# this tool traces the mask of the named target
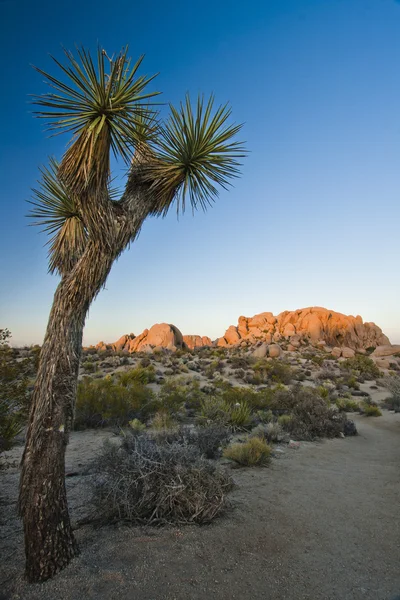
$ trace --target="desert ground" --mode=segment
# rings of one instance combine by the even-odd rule
[[[231,509],[209,526],[149,528],[121,525],[98,528],[88,525],[77,527],[76,534],[82,554],[52,580],[40,585],[26,585],[22,575],[24,562],[21,526],[16,516],[18,463],[23,447],[15,447],[5,455],[9,467],[1,471],[1,535],[0,598],[10,600],[79,600],[83,598],[111,600],[177,600],[218,598],[222,599],[321,600],[392,600],[400,595],[400,526],[398,516],[400,489],[400,415],[385,410],[381,418],[371,419],[355,415],[359,436],[315,442],[301,442],[299,449],[281,448],[268,468],[246,468],[232,470],[237,487],[230,495]],[[102,430],[74,432],[67,453],[67,472],[81,472],[86,462],[94,455],[111,432]],[[66,478],[72,519],[78,523],[87,513],[85,475]]]

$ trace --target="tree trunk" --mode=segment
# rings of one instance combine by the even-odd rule
[[[19,508],[24,527],[26,563],[26,574],[30,582],[44,581],[66,566],[78,550],[72,531],[68,511],[65,484],[65,451],[72,425],[84,323],[89,305],[105,282],[116,255],[103,252],[98,244],[91,244],[71,275],[63,278],[56,291],[41,355],[33,396],[25,449],[22,461]]]
[[[26,575],[30,582],[44,581],[65,567],[79,551],[72,531],[68,510],[65,483],[65,452],[73,419],[83,331],[86,315],[90,305],[105,283],[113,263],[130,242],[136,238],[146,217],[154,211],[156,199],[149,196],[147,187],[135,183],[133,167],[123,197],[119,203],[98,204],[98,216],[102,226],[98,235],[89,240],[84,253],[69,273],[64,275],[56,291],[41,352],[37,377],[33,394],[20,480],[19,511],[23,521],[26,561]]]

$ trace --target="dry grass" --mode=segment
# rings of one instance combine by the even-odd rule
[[[235,443],[225,449],[223,453],[223,456],[243,466],[264,466],[269,463],[271,451],[270,446],[263,440],[258,437],[253,437],[243,443]]]

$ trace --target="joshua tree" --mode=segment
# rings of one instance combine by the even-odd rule
[[[69,519],[65,486],[65,452],[73,417],[84,322],[89,307],[105,283],[113,263],[129,244],[135,240],[145,219],[150,215],[165,215],[173,204],[182,212],[188,200],[193,210],[205,207],[217,197],[217,186],[227,187],[230,179],[238,175],[239,159],[245,154],[242,144],[234,139],[242,126],[228,124],[231,110],[225,105],[214,109],[213,96],[206,103],[200,96],[193,108],[189,97],[177,108],[169,106],[169,116],[163,120],[152,102],[158,92],[147,92],[147,85],[155,78],[137,75],[143,56],[132,67],[125,48],[114,58],[110,58],[99,48],[96,59],[83,49],[79,49],[76,58],[67,51],[65,65],[53,59],[62,72],[61,80],[37,68],[53,90],[33,100],[40,108],[36,114],[50,123],[49,129],[56,133],[67,132],[73,135],[71,141],[59,164],[54,160],[42,172],[39,188],[34,191],[32,215],[49,235],[49,271],[59,273],[60,281],[56,290],[40,358],[22,464],[19,505],[24,527],[27,578],[32,582],[46,580],[65,567],[78,551]],[[128,165],[126,186],[120,198],[110,187],[110,153],[122,158]]]

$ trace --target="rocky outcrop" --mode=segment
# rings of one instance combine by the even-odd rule
[[[217,339],[217,345],[223,347],[237,344],[245,341],[250,344],[260,341],[268,343],[286,340],[294,347],[298,347],[307,342],[317,345],[323,343],[333,347],[337,354],[336,348],[346,348],[345,354],[351,355],[353,350],[363,349],[391,344],[379,327],[373,323],[364,323],[360,316],[349,316],[319,307],[310,307],[293,311],[285,311],[276,316],[269,312],[262,313],[251,317],[239,316],[238,325],[229,327],[222,338]]]
[[[392,356],[396,354],[400,354],[400,345],[392,345],[388,344],[390,345],[381,345],[376,348],[372,354],[373,357],[381,357]]]
[[[293,311],[285,311],[276,316],[269,312],[264,312],[252,317],[239,316],[238,325],[232,325],[226,330],[225,334],[214,342],[207,336],[191,335],[183,335],[175,325],[164,323],[154,325],[137,336],[131,333],[124,335],[112,344],[99,343],[95,348],[99,351],[109,349],[131,353],[139,351],[151,352],[155,348],[177,349],[186,347],[190,349],[206,346],[217,345],[221,347],[240,346],[257,346],[255,357],[270,356],[279,356],[284,348],[294,351],[310,343],[331,353],[336,357],[353,357],[355,352],[364,353],[374,347],[373,357],[385,357],[400,353],[400,345],[393,346],[377,325],[368,322],[364,323],[360,316],[349,316],[319,307],[310,307]]]
[[[183,338],[184,343],[189,349],[193,349],[199,347],[210,346],[212,345],[212,341],[209,337],[205,336],[193,335],[184,335]]]
[[[146,352],[151,352],[153,348],[165,348],[173,350],[185,347],[183,336],[179,329],[175,325],[164,323],[153,325],[150,329],[146,329],[136,337],[133,333],[121,336],[116,342],[109,344],[101,342],[95,346],[98,351],[103,351],[109,349],[116,351],[120,351],[132,353],[141,351]]]

